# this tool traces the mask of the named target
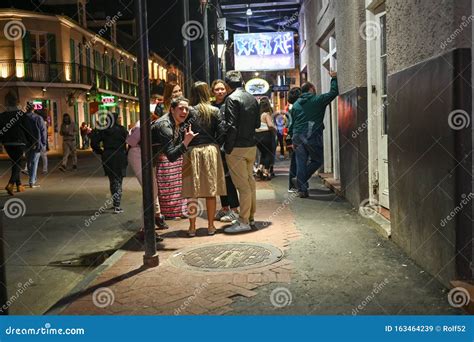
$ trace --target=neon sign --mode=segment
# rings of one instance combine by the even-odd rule
[[[267,33],[234,34],[234,48],[235,66],[236,70],[246,71],[261,70],[278,70],[293,69],[295,65],[294,50],[295,52],[294,39],[294,34],[291,32],[271,32]]]
[[[101,102],[103,106],[108,107],[113,107],[117,105],[115,101],[115,96],[103,95],[101,95]]]
[[[34,111],[35,110],[42,110],[43,108],[43,102],[40,100],[33,100]]]

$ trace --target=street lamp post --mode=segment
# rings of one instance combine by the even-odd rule
[[[150,100],[148,60],[149,55],[148,36],[146,0],[135,0],[136,26],[136,30],[139,42],[138,47],[138,61],[137,65],[138,69],[140,116],[140,121],[142,173],[142,188],[143,204],[144,226],[145,253],[143,259],[144,265],[150,267],[156,267],[159,263],[159,258],[156,252],[155,227],[154,217],[155,201],[153,190],[152,163],[151,134],[151,117],[149,114]]]

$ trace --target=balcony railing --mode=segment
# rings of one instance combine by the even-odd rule
[[[105,72],[93,69],[83,65],[75,63],[63,63],[59,62],[49,63],[37,63],[27,62],[23,60],[0,60],[0,82],[11,81],[39,82],[80,84],[91,85],[95,84],[97,88],[108,90],[132,96],[138,96],[137,84],[120,78]]]

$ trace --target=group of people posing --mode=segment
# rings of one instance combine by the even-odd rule
[[[152,117],[151,133],[153,149],[154,191],[156,197],[155,220],[158,229],[168,229],[165,219],[184,217],[189,219],[188,237],[196,236],[196,212],[199,207],[198,199],[205,199],[208,223],[207,231],[210,236],[216,233],[215,220],[232,223],[225,229],[225,233],[239,233],[255,229],[256,197],[256,184],[254,174],[254,166],[257,155],[257,144],[260,148],[260,163],[267,172],[273,163],[275,152],[275,126],[269,101],[261,100],[259,104],[257,99],[244,89],[242,75],[237,71],[228,71],[225,80],[215,80],[211,86],[203,82],[195,82],[191,89],[190,99],[184,98],[179,84],[170,83],[165,86],[163,105],[157,107]],[[289,131],[292,135],[294,150],[290,178],[291,189],[295,185],[300,197],[308,197],[308,180],[322,164],[322,133],[325,108],[338,94],[336,74],[332,73],[331,92],[317,96],[315,87],[310,83],[291,90],[289,96],[292,107],[290,111]],[[120,119],[115,113],[113,118],[109,127],[92,134],[91,145],[94,152],[102,155],[103,167],[109,179],[116,214],[123,212],[120,206],[123,176],[129,163],[141,185],[142,178],[140,122],[129,133],[120,123]],[[217,211],[217,199],[219,195],[222,208]]]
[[[280,142],[280,152],[283,156],[283,132],[287,130],[293,144],[289,181],[289,191],[297,191],[300,198],[309,197],[308,181],[323,163],[323,122],[326,108],[338,94],[336,72],[331,72],[331,90],[325,94],[316,94],[316,87],[309,82],[290,90],[288,100],[291,105],[288,119],[283,115],[274,115],[268,98],[262,98],[259,103],[256,98],[245,90],[241,73],[237,71],[228,71],[224,80],[215,80],[211,86],[203,82],[194,83],[191,90],[190,99],[184,98],[179,84],[169,82],[165,87],[163,104],[158,106],[152,116],[151,133],[153,149],[154,193],[156,198],[155,219],[157,229],[168,229],[166,219],[189,218],[188,237],[194,237],[196,233],[196,213],[200,213],[198,199],[205,199],[208,223],[207,231],[210,236],[216,233],[215,220],[232,223],[224,231],[228,233],[239,233],[255,229],[256,197],[256,187],[255,174],[262,179],[270,179],[275,156],[277,142]],[[1,122],[0,139],[12,162],[11,177],[5,189],[13,196],[15,186],[18,192],[25,191],[20,179],[21,160],[26,156],[30,188],[37,187],[37,170],[39,157],[47,150],[47,124],[45,119],[33,111],[32,104],[27,104],[25,113],[18,106],[18,99],[12,91],[6,95],[6,111],[0,115]],[[121,213],[122,183],[129,163],[141,185],[142,177],[140,121],[129,132],[121,124],[121,118],[116,114],[108,113],[107,124],[91,131],[88,127],[81,127],[81,133],[90,137],[93,151],[101,155],[103,167],[109,181],[115,214]],[[59,169],[65,171],[69,156],[73,158],[73,169],[77,169],[76,140],[77,129],[68,114],[64,114],[60,132],[63,138],[64,157]],[[221,208],[217,211],[217,199],[219,195]],[[254,170],[257,155],[260,167]],[[83,147],[88,148],[88,140]]]

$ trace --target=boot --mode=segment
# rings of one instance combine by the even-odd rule
[[[14,184],[12,183],[8,183],[6,187],[5,188],[5,189],[9,195],[13,196],[14,195],[13,191],[14,187]]]
[[[17,192],[23,192],[25,191],[25,187],[23,185],[19,184],[18,186],[17,184]]]

